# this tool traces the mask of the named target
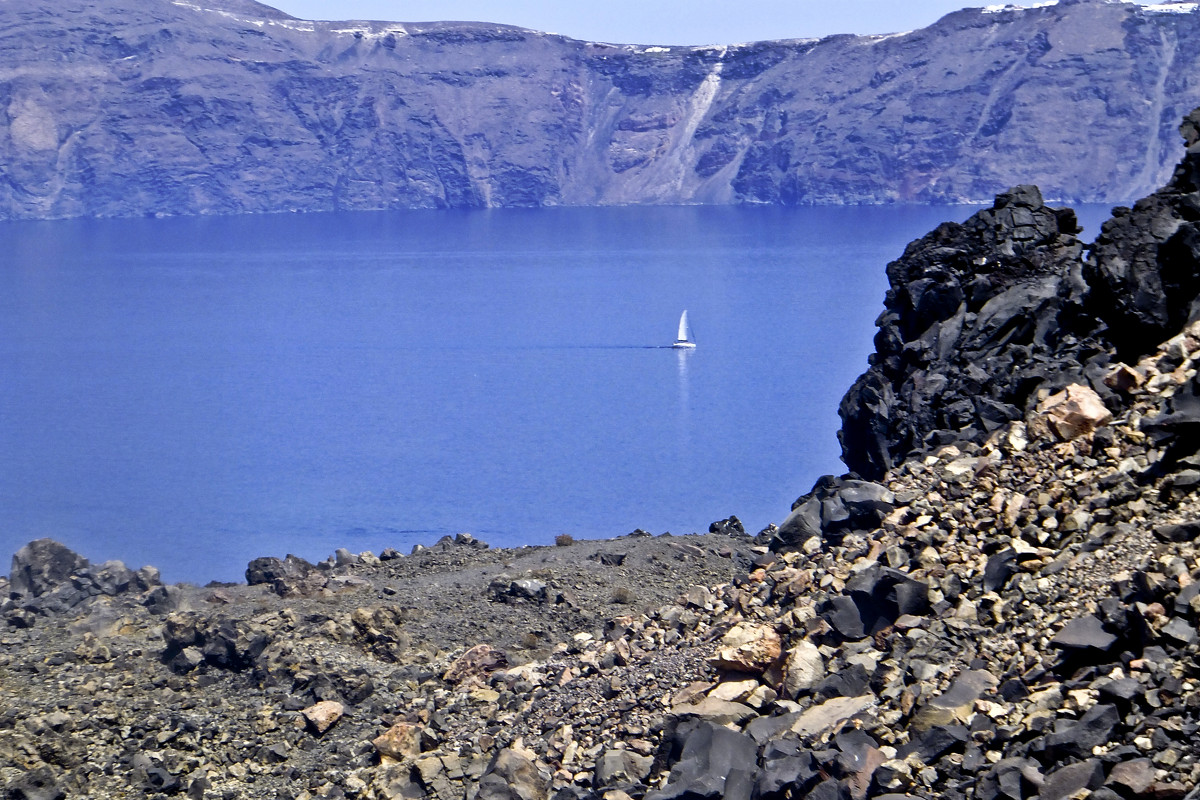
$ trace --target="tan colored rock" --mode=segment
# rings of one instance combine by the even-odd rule
[[[791,730],[801,736],[816,735],[832,729],[845,721],[869,708],[876,700],[871,694],[858,697],[837,697],[805,710],[793,724]]]
[[[708,693],[708,697],[731,702],[745,702],[760,686],[757,680],[749,679],[738,681],[728,681],[719,684]]]
[[[393,724],[386,732],[372,740],[376,750],[384,760],[402,761],[407,758],[414,758],[420,754],[421,727],[404,721]]]
[[[809,690],[825,677],[826,672],[824,659],[816,645],[809,641],[805,640],[789,650],[785,661],[782,688],[782,694],[789,699],[794,699],[802,693]]]
[[[695,681],[684,687],[674,694],[673,701],[676,704],[686,705],[691,703],[698,702],[714,685],[713,683],[704,681]]]
[[[722,725],[727,725],[731,724],[740,725],[759,714],[752,708],[741,703],[720,700],[715,698],[707,697],[698,702],[684,705],[680,704],[672,706],[671,713],[679,717],[695,716]]]
[[[751,707],[760,710],[764,709],[774,703],[778,698],[778,693],[773,689],[768,686],[760,685],[747,697],[744,702]]]
[[[497,670],[502,669],[507,666],[507,658],[505,653],[486,644],[480,644],[469,649],[453,663],[443,676],[444,680],[451,683],[460,683],[470,678],[477,677],[481,678]]]
[[[1014,452],[1023,452],[1027,447],[1029,442],[1027,429],[1024,423],[1019,421],[1012,424],[1009,428],[1005,437],[1005,442],[1010,450]]]
[[[339,702],[326,700],[304,709],[300,712],[310,726],[318,735],[322,735],[343,717],[345,713],[345,707]]]
[[[497,691],[488,687],[482,687],[478,686],[471,689],[467,694],[473,701],[483,703],[494,703],[499,699],[500,695]]]
[[[1124,393],[1131,393],[1141,388],[1145,381],[1145,377],[1142,373],[1121,362],[1110,372],[1104,378],[1105,385],[1116,391]]]
[[[771,626],[741,621],[724,636],[715,656],[709,661],[717,670],[762,673],[781,656],[782,640]]]
[[[911,725],[917,730],[924,731],[936,726],[968,722],[975,711],[975,702],[986,692],[998,685],[998,680],[985,670],[972,670],[961,673],[947,691],[932,699],[917,712]]]
[[[1096,392],[1089,387],[1078,384],[1071,384],[1063,390],[1046,398],[1037,406],[1037,412],[1042,415],[1052,431],[1061,439],[1065,441],[1089,434],[1112,419],[1112,415]]]

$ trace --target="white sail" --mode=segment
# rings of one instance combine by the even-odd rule
[[[689,335],[687,319],[687,312],[685,309],[680,318],[677,338],[673,345],[674,348],[694,348],[695,344],[689,340]]]

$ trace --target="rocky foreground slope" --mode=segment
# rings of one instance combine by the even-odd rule
[[[669,203],[779,203],[982,202],[1014,183],[1036,181],[1052,199],[1121,202],[1153,190],[1171,174],[1175,120],[1200,102],[1200,14],[1194,4],[1169,3],[1148,7],[1117,0],[1064,0],[1027,9],[996,7],[959,11],[922,30],[901,34],[671,48],[591,43],[501,25],[306,22],[248,0],[6,0],[0,4],[0,219],[356,209]]]
[[[246,585],[162,586],[153,570],[93,564],[46,539],[18,552],[0,611],[0,775],[9,798],[479,798],[647,800],[899,797],[1184,800],[1200,793],[1200,289],[1200,113],[1197,109],[1183,123],[1188,152],[1167,187],[1115,215],[1092,246],[1079,243],[1071,212],[1045,207],[1034,187],[1014,188],[965,224],[944,224],[888,267],[892,281],[872,366],[843,402],[845,458],[859,473],[822,479],[782,524],[749,538],[733,517],[702,537],[630,537],[496,552],[466,535],[408,555],[339,553],[323,564],[265,557],[249,564]]]

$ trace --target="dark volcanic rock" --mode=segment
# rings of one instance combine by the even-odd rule
[[[1143,422],[1142,429],[1153,437],[1157,443],[1167,445],[1167,462],[1173,463],[1189,459],[1193,460],[1200,449],[1200,383],[1194,378],[1173,395],[1160,403],[1158,415]],[[1160,535],[1185,536],[1195,531],[1195,525],[1185,524],[1181,526],[1162,526]]]
[[[1003,587],[1017,571],[1017,560],[1015,551],[1010,548],[1006,549],[990,557],[986,563],[983,582],[984,591],[994,591]]]
[[[1097,654],[1111,651],[1118,641],[1118,637],[1107,629],[1098,617],[1088,614],[1071,621],[1054,636],[1050,644],[1070,653],[1084,653]]]
[[[709,527],[709,532],[727,535],[745,535],[746,532],[742,523],[737,516],[730,516],[728,518],[711,523]]]
[[[1037,188],[1023,185],[998,196],[992,208],[979,212],[961,225],[947,222],[926,237],[909,245],[902,258],[888,265],[889,285],[870,368],[846,395],[841,404],[843,458],[853,471],[875,479],[910,452],[960,438],[971,438],[994,429],[998,423],[1023,417],[1035,389],[1052,379],[1063,384],[1084,378],[1078,368],[1064,367],[1063,350],[1082,353],[1082,345],[1066,338],[1076,325],[1085,288],[1079,274],[1082,253],[1074,212],[1046,207]]]
[[[846,585],[845,590],[857,606],[864,626],[868,633],[875,633],[890,625],[903,615],[924,615],[929,609],[927,585],[897,570],[875,565],[858,573]]]
[[[63,800],[68,796],[57,784],[52,770],[48,767],[43,766],[25,773],[8,783],[6,797],[10,800]]]
[[[1046,776],[1045,783],[1039,795],[1042,800],[1064,800],[1068,798],[1081,796],[1082,792],[1097,789],[1104,783],[1104,769],[1098,758],[1089,760],[1067,765]]]
[[[95,567],[84,558],[63,545],[50,539],[40,539],[25,545],[13,557],[9,591],[21,607],[9,613],[12,624],[25,625],[32,624],[33,615],[59,613],[74,609],[100,596],[114,597],[128,593],[139,593],[161,586],[157,570],[150,568],[134,571],[119,561],[110,561]]]
[[[31,542],[23,547],[13,556],[10,580],[10,590],[16,594],[37,597],[67,581],[74,573],[87,567],[89,562],[60,543],[46,538]]]
[[[243,0],[214,0],[202,4],[116,0],[52,3],[12,0],[4,3],[0,61],[7,76],[0,156],[7,169],[0,193],[0,218],[582,204],[728,202],[793,204],[980,201],[1019,181],[1035,181],[1059,198],[1122,201],[1146,192],[1169,177],[1173,120],[1200,102],[1200,87],[1163,77],[1197,73],[1200,13],[1160,13],[1125,3],[1080,2],[988,13],[975,9],[952,13],[928,28],[897,36],[852,36],[720,46],[655,48],[588,43],[497,24],[306,22]],[[923,301],[930,310],[955,298],[936,290]],[[1187,250],[1193,240],[1180,235],[1170,247]],[[985,413],[1005,416],[1003,404]]]
[[[1052,760],[1067,756],[1078,759],[1088,757],[1094,748],[1111,740],[1113,730],[1120,720],[1120,716],[1115,706],[1109,705],[1097,705],[1090,709],[1079,720],[1059,722],[1056,731],[1044,739],[1045,752]]]
[[[978,441],[1002,424],[1022,418],[1037,405],[1039,390],[1054,391],[1075,383],[1092,389],[1109,405],[1121,402],[1104,382],[1114,356],[1136,360],[1200,312],[1200,238],[1196,226],[1200,218],[1200,152],[1189,152],[1168,186],[1118,213],[1106,225],[1086,259],[1072,211],[1046,207],[1036,187],[1022,186],[998,195],[992,208],[980,212],[961,225],[947,223],[909,246],[902,257],[888,265],[889,288],[870,366],[842,400],[842,459],[856,473],[875,479],[905,456],[958,440]],[[1200,449],[1200,393],[1195,386],[1163,402],[1163,414],[1145,424],[1147,433],[1183,442],[1170,457],[1179,459]],[[1186,137],[1195,135],[1200,112],[1192,112],[1181,127]],[[994,566],[994,580],[1003,579],[1003,566]]]
[[[269,584],[273,591],[282,597],[306,596],[321,590],[327,584],[327,576],[314,565],[302,558],[289,554],[283,560],[273,557],[260,557],[250,562],[245,573],[247,584],[252,585]]]
[[[763,749],[762,767],[757,776],[755,790],[755,797],[765,800],[780,800],[785,797],[789,796],[789,792],[804,793],[821,779],[821,766],[810,752],[801,748],[798,742],[782,740],[771,743]]]
[[[646,794],[647,800],[673,800],[677,798],[722,798],[726,800],[749,800],[754,785],[757,760],[757,747],[750,736],[707,722],[699,722],[685,736],[679,758],[672,769],[669,780],[663,788]]]
[[[885,486],[867,481],[842,478],[826,475],[819,479],[810,493],[798,499],[793,505],[793,511],[781,525],[766,537],[768,544],[774,548],[794,547],[802,544],[808,539],[819,535],[835,542],[848,531],[874,528],[894,506],[894,496]]]
[[[1177,332],[1199,310],[1194,302],[1200,287],[1200,203],[1196,200],[1200,184],[1200,152],[1193,152],[1200,112],[1198,108],[1185,118],[1181,130],[1190,149],[1166,187],[1137,202],[1132,209],[1119,209],[1103,227],[1094,247],[1094,256],[1085,267],[1084,277],[1094,289],[1089,300],[1112,322],[1111,338],[1122,354],[1140,354]]]
[[[166,618],[163,627],[163,636],[166,646],[161,659],[177,672],[187,672],[203,664],[234,671],[249,668],[268,646],[271,637],[267,630],[246,621],[217,618],[207,618],[189,613],[173,613]]]

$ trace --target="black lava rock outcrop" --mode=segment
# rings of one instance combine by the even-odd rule
[[[88,560],[51,539],[38,539],[22,547],[13,557],[8,589],[9,597],[0,602],[0,612],[10,624],[31,626],[36,616],[65,612],[100,596],[114,597],[130,594],[149,597],[150,590],[163,588],[156,569],[150,568],[134,571],[119,561],[110,561],[100,565],[91,565]]]
[[[657,47],[589,43],[498,24],[309,22],[245,0],[91,0],[6,0],[0,7],[3,103],[0,109],[0,218],[157,215],[406,208],[671,203],[785,203],[982,202],[1007,186],[1035,180],[1049,196],[1066,200],[1125,202],[1165,182],[1174,158],[1172,121],[1200,102],[1200,87],[1185,78],[1200,70],[1200,14],[1184,5],[1166,9],[1099,0],[956,12],[921,30],[890,36],[854,36],[699,47]]]
[[[859,378],[840,404],[842,456],[850,470],[874,479],[912,454],[957,441],[978,441],[1000,427],[1023,418],[1039,400],[1071,383],[1086,385],[1111,402],[1119,402],[1106,381],[1113,359],[1138,360],[1200,312],[1200,183],[1200,152],[1196,148],[1200,115],[1192,111],[1181,127],[1189,150],[1168,186],[1128,208],[1117,208],[1088,253],[1077,236],[1076,220],[1071,210],[1048,208],[1036,187],[1022,186],[998,196],[992,208],[980,212],[962,224],[948,223],[908,246],[902,257],[888,265],[889,286],[869,370]]]
[[[1180,162],[1167,186],[1134,204],[1132,208],[1117,208],[1093,246],[1091,257],[1085,262],[1083,274],[1089,288],[1089,300],[1092,310],[1109,324],[1108,339],[1125,359],[1136,360],[1200,315],[1200,225],[1200,112],[1194,111],[1184,119],[1181,129],[1188,155]]]
[[[859,378],[841,404],[843,458],[852,471],[875,479],[913,452],[988,433],[1023,417],[1037,389],[1049,384],[1087,381],[1080,359],[1101,349],[1077,334],[1091,325],[1079,323],[1086,286],[1080,276],[1083,248],[1073,212],[1046,208],[1036,187],[1022,186],[998,196],[992,208],[981,211],[962,224],[948,223],[907,247],[904,256],[888,265],[889,288],[869,371]]]

